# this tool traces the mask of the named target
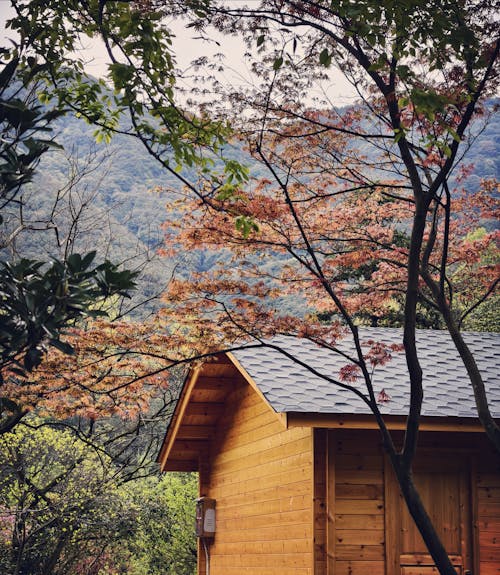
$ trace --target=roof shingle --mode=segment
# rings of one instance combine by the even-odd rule
[[[256,351],[254,347],[238,350],[232,354],[252,378],[274,410],[280,412],[346,414],[369,414],[369,409],[361,398],[302,366],[277,349],[265,347]],[[464,366],[447,331],[419,330],[417,334],[417,346],[424,376],[424,398],[422,415],[427,416],[476,418],[477,414],[470,382]],[[383,389],[390,397],[389,401],[380,406],[381,412],[390,415],[407,415],[409,404],[409,380],[404,352],[394,352],[389,362],[374,369],[373,382],[376,394]],[[483,376],[493,417],[500,417],[500,389],[498,376],[500,363],[500,333],[468,333],[463,335],[471,349]],[[322,375],[339,380],[339,370],[348,363],[342,355],[322,348],[306,339],[287,337],[277,337],[271,341],[275,346],[316,370]],[[388,344],[402,344],[402,330],[391,328],[364,328],[359,331],[362,340],[375,340]],[[349,353],[354,349],[352,342],[346,339],[339,343],[338,348]],[[364,384],[361,378],[354,385],[363,392]]]

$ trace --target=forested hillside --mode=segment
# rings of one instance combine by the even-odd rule
[[[141,270],[138,291],[129,305],[134,317],[142,317],[159,307],[158,297],[174,271],[181,274],[186,267],[204,270],[210,267],[212,259],[209,250],[187,253],[182,261],[172,261],[157,254],[163,238],[162,226],[166,219],[166,205],[173,197],[172,192],[182,186],[181,182],[164,170],[156,160],[148,154],[140,141],[129,136],[117,135],[108,143],[96,143],[93,133],[94,129],[82,120],[68,115],[60,119],[57,131],[57,140],[64,148],[44,155],[33,183],[28,186],[24,194],[25,206],[23,216],[25,231],[18,235],[10,248],[15,257],[63,256],[65,249],[82,252],[93,248],[115,261],[123,261],[129,267]],[[465,163],[472,170],[463,184],[471,191],[476,190],[482,177],[499,177],[500,167],[500,113],[495,112],[487,123],[478,127],[476,140],[467,154]],[[5,235],[19,224],[19,214],[15,205],[4,225]],[[236,146],[230,153],[242,163],[248,163],[248,156]]]

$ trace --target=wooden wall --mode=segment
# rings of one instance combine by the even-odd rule
[[[498,457],[489,450],[485,444],[484,450],[485,456],[479,459],[476,478],[477,488],[476,498],[477,530],[477,539],[476,543],[480,550],[479,565],[479,575],[500,575],[500,462]]]
[[[324,455],[327,472],[327,477],[325,494],[327,511],[326,536],[327,559],[322,571],[321,566],[317,561],[318,570],[315,575],[385,575],[384,546],[384,462],[376,434],[344,431],[329,431]]]
[[[405,545],[414,545],[417,551],[424,551],[419,542],[420,536],[416,534],[414,543],[409,535],[411,525],[405,527],[406,511],[395,486],[392,470],[383,455],[379,434],[373,431],[339,430],[320,430],[315,430],[315,505],[316,519],[315,542],[315,575],[391,575],[403,573],[433,573],[432,567],[400,567],[400,551],[402,563],[412,557],[405,554]],[[457,524],[444,527],[443,538],[452,540],[457,538],[452,532],[459,530],[458,540],[468,537],[470,543],[462,543],[462,559],[456,557],[457,563],[464,562],[456,569],[463,574],[469,568],[474,574],[489,575],[500,575],[500,462],[489,446],[483,434],[428,433],[421,436],[420,445],[422,456],[417,466],[425,472],[426,466],[435,472],[432,461],[443,462],[449,476],[455,468],[460,471],[463,484],[462,492],[467,494],[467,500],[461,501],[462,519]],[[435,505],[434,514],[439,512]]]
[[[212,573],[219,575],[313,575],[313,463],[312,430],[305,428],[286,430],[279,419],[252,388],[240,378],[227,398],[223,414],[218,422],[216,436],[200,470],[200,494],[215,498],[217,502],[217,534],[210,548]],[[203,550],[200,554],[199,574],[204,574]]]

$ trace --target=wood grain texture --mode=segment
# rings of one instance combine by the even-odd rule
[[[245,381],[236,380],[225,402],[224,409],[217,423],[217,429],[211,445],[208,493],[217,500],[217,531],[211,550],[211,571],[220,575],[230,575],[234,573],[251,573],[255,575],[266,575],[272,571],[273,575],[313,575],[314,563],[314,550],[313,435],[310,429],[285,430],[276,415]]]
[[[334,493],[334,501],[329,503],[333,516],[332,524],[334,528],[332,547],[334,544],[334,563],[328,575],[340,575],[347,573],[354,575],[365,573],[372,575],[385,572],[384,487],[384,477],[383,460],[377,435],[372,433],[364,434],[353,431],[329,431],[330,445],[329,485]],[[330,479],[333,472],[334,482]]]
[[[478,474],[477,504],[478,512],[478,535],[480,550],[480,573],[488,575],[500,575],[500,473],[493,473],[483,472]]]

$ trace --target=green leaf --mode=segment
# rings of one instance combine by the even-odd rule
[[[456,142],[460,143],[462,140],[455,130],[452,128],[448,126],[447,129],[447,131],[452,137]]]
[[[273,69],[276,70],[280,69],[283,64],[283,60],[284,61],[282,56],[278,57],[280,58],[275,59],[275,60],[273,64]]]
[[[79,253],[72,253],[67,259],[67,262],[68,268],[73,272],[81,271],[80,270],[82,266],[82,259]]]
[[[320,64],[326,67],[329,67],[331,63],[332,59],[331,55],[329,54],[328,49],[324,48],[320,54],[319,58]]]
[[[87,269],[94,260],[97,252],[95,250],[88,253],[82,258],[81,263],[81,267],[83,270]]]
[[[257,47],[261,46],[264,43],[265,39],[265,35],[260,35],[257,39]]]
[[[395,135],[394,140],[395,143],[398,143],[401,139],[405,137],[405,130],[402,128],[394,130]]]
[[[259,228],[253,218],[249,216],[245,216],[241,215],[236,218],[235,222],[235,226],[238,231],[242,234],[244,238],[248,238],[251,232],[259,232]]]

